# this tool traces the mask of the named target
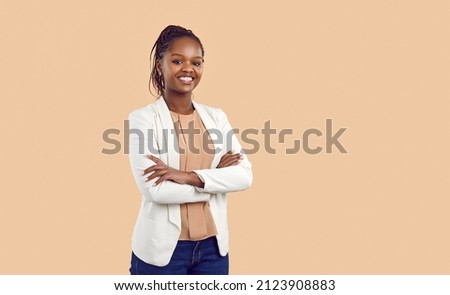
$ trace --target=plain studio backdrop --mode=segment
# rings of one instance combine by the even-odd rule
[[[202,81],[194,92],[196,101],[225,110],[233,127],[242,131],[253,127],[260,134],[248,136],[260,142],[260,149],[248,156],[253,165],[254,183],[249,190],[229,194],[230,262],[232,274],[450,274],[449,154],[450,8],[449,1],[116,1],[1,1],[0,12],[1,49],[0,60],[1,83],[0,224],[0,274],[128,274],[131,251],[131,236],[141,196],[132,176],[128,158],[123,149],[112,155],[101,152],[114,147],[104,141],[102,135],[107,129],[117,129],[120,134],[111,136],[123,144],[124,123],[130,111],[155,101],[147,89],[150,68],[149,57],[151,48],[162,29],[171,23],[194,30],[205,47],[205,68]],[[346,127],[339,140],[348,153],[333,148],[331,153],[308,154],[303,149],[291,155],[285,151],[311,127],[325,133],[327,119],[332,119],[333,132]],[[264,147],[265,139],[261,132],[266,121],[278,133],[268,139],[275,153]],[[310,147],[325,146],[325,137],[311,136]],[[277,137],[282,129],[292,129],[283,144]]]

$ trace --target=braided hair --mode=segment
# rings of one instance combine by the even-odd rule
[[[190,30],[177,25],[169,25],[161,32],[152,49],[150,55],[150,62],[152,65],[150,77],[149,82],[149,90],[151,94],[153,94],[151,90],[151,83],[157,92],[157,96],[164,94],[164,79],[162,75],[158,71],[156,66],[158,61],[162,59],[164,54],[175,40],[179,38],[185,37],[189,37],[193,39],[198,42],[201,48],[203,58],[204,54],[204,49],[202,44],[199,38]]]

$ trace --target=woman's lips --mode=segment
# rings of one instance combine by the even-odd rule
[[[178,78],[183,84],[188,85],[192,84],[194,79],[193,77],[187,76],[180,76],[182,77],[178,77]]]

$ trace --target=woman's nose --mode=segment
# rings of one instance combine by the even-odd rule
[[[183,66],[182,71],[187,72],[192,72],[193,70],[193,66],[189,63],[184,63]]]

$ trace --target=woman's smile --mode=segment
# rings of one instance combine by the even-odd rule
[[[192,76],[182,75],[184,76],[179,76],[178,79],[184,84],[189,85],[193,83],[194,78]]]

